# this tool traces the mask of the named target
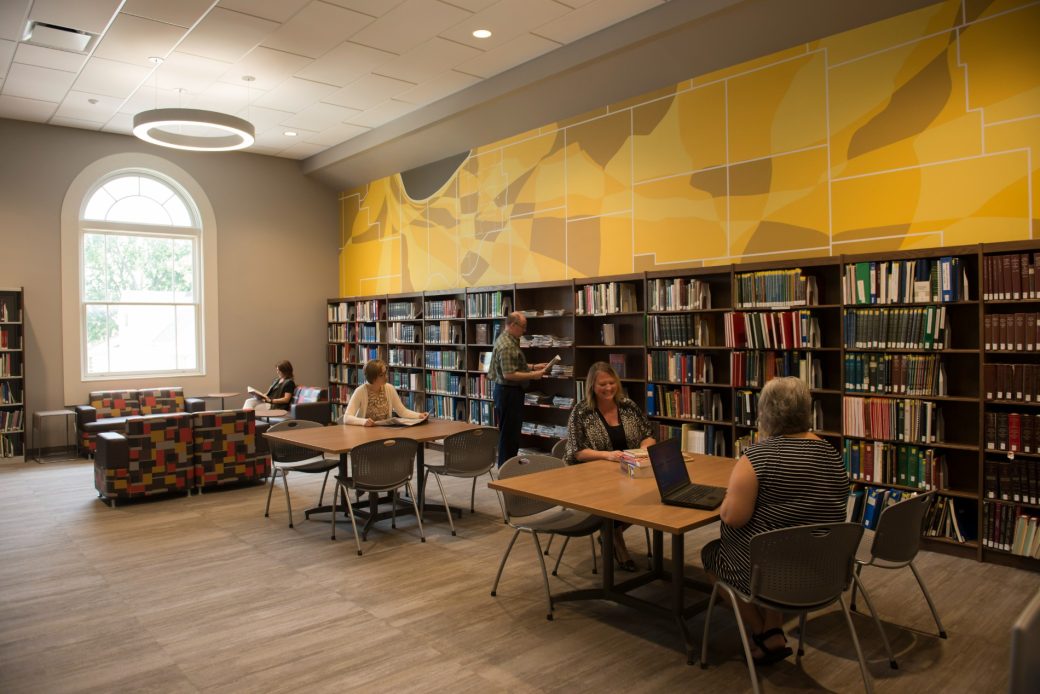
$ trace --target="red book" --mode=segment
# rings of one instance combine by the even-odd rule
[[[1022,451],[1022,432],[1021,415],[1018,413],[1010,413],[1008,416],[1008,449],[1011,451]]]

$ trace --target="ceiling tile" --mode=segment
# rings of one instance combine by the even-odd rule
[[[199,108],[237,114],[241,110],[248,109],[251,104],[264,93],[248,88],[245,83],[233,84],[216,81],[200,93],[191,95],[190,102],[192,108]]]
[[[104,124],[115,114],[124,101],[118,98],[75,91],[70,91],[58,108],[55,114],[54,118],[68,118],[97,123],[99,126]]]
[[[556,0],[559,2],[572,8],[578,8],[586,5],[595,0]]]
[[[4,77],[7,73],[10,64],[13,58],[17,44],[14,41],[0,40],[0,77]],[[44,66],[47,67],[55,67],[53,66]],[[26,62],[33,62],[31,61],[23,61]]]
[[[231,63],[235,63],[278,28],[278,23],[217,7],[211,11],[177,47],[177,51]]]
[[[240,12],[280,23],[284,23],[311,0],[220,0],[219,6],[228,9]]]
[[[427,41],[441,32],[455,25],[469,17],[471,13],[435,0],[407,0],[367,26],[352,37],[352,41],[398,54],[404,53]]]
[[[150,71],[146,68],[125,63],[98,58],[90,58],[74,83],[76,89],[80,91],[124,98],[132,93],[144,82]]]
[[[235,114],[250,121],[254,126],[258,133],[264,131],[276,128],[286,129],[279,124],[295,115],[292,112],[285,111],[262,107],[255,104],[248,109],[248,114]]]
[[[30,19],[98,34],[102,32],[115,14],[122,0],[34,0],[30,14]]]
[[[479,12],[495,4],[498,0],[450,0],[451,4],[472,12]]]
[[[156,89],[150,79],[128,98],[124,102],[119,109],[120,113],[133,115],[142,111],[160,108],[171,108],[182,107],[192,105],[185,103],[185,96],[171,89]]]
[[[58,102],[50,102],[4,95],[0,95],[0,117],[40,122],[46,122],[58,107]]]
[[[322,2],[312,2],[265,40],[264,46],[314,58],[318,58],[357,32],[374,21],[373,17]]]
[[[60,102],[65,96],[77,76],[73,73],[65,72],[42,67],[12,63],[5,80],[3,91],[3,95],[52,102]]]
[[[506,43],[536,27],[543,25],[568,13],[573,10],[551,0],[502,0],[441,33],[442,37],[483,50],[491,50]],[[471,34],[475,29],[487,29],[492,31],[492,36],[486,39],[478,39]]]
[[[365,76],[325,98],[327,102],[360,110],[366,110],[416,86],[412,83],[378,75],[371,74]]]
[[[15,52],[15,61],[22,63],[55,69],[73,73],[78,72],[86,61],[87,56],[76,53],[37,46],[25,43],[19,43]],[[0,47],[0,53],[2,53],[2,47]],[[2,61],[2,55],[0,55],[0,61]]]
[[[48,122],[52,125],[98,131],[102,128],[102,123],[99,122],[87,121],[55,115]]]
[[[281,124],[291,128],[300,128],[312,131],[321,131],[343,123],[360,113],[360,109],[352,109],[325,103],[318,103],[304,109]]]
[[[139,65],[150,69],[153,65],[147,60],[151,56],[165,57],[173,48],[185,33],[184,28],[127,14],[120,13],[105,34],[92,55],[98,57]]]
[[[270,147],[277,148],[279,151],[296,143],[304,137],[308,137],[318,134],[311,131],[306,131],[298,129],[291,129],[277,124],[263,129],[257,128],[255,139],[256,144],[262,147]],[[296,137],[292,137],[284,135],[285,130],[293,130],[298,133]]]
[[[293,112],[298,112],[310,105],[325,98],[330,94],[336,91],[337,87],[293,77],[283,83],[274,89],[266,93],[255,102],[258,105]]]
[[[559,47],[558,43],[530,34],[523,34],[500,46],[479,55],[456,66],[456,70],[475,75],[483,78],[487,78],[540,56]]]
[[[392,60],[378,68],[379,74],[418,84],[460,64],[480,54],[479,50],[441,38],[436,37],[407,53]]]
[[[350,124],[363,126],[372,128],[377,127],[396,119],[418,108],[416,105],[394,100],[385,102],[354,117],[349,120]]]
[[[212,6],[212,0],[180,0],[173,2],[166,0],[126,0],[120,12],[186,28],[191,26]]]
[[[122,113],[117,113],[102,127],[102,131],[123,134],[132,134],[133,126],[133,115]]]
[[[231,66],[226,62],[175,51],[168,56],[166,61],[155,71],[155,75],[149,80],[149,85],[155,80],[160,88],[175,89],[184,89],[190,94],[196,94],[205,90],[227,72]]]
[[[310,65],[313,61],[303,56],[258,46],[221,76],[222,81],[233,83],[241,83],[242,76],[249,75],[256,79],[251,83],[254,88],[265,91],[273,88],[299,71]]]
[[[7,0],[0,3],[0,39],[15,41],[21,40],[25,19],[31,0]]]
[[[314,144],[307,142],[297,142],[292,145],[281,152],[279,156],[296,159],[304,159],[328,148],[323,145]]]
[[[454,71],[447,71],[397,96],[395,99],[419,105],[424,105],[438,100],[459,91],[480,81],[477,77]]]
[[[404,0],[323,0],[326,2],[369,15],[374,17],[378,17],[384,15]]]
[[[594,0],[576,10],[534,29],[534,33],[560,43],[569,43],[661,4],[662,0]]]
[[[369,128],[350,124],[343,123],[326,129],[316,134],[306,137],[305,141],[315,144],[319,144],[328,147],[337,145],[352,138],[369,131]]]
[[[397,57],[395,54],[350,42],[344,42],[295,74],[299,77],[342,87],[352,82],[383,64]]]

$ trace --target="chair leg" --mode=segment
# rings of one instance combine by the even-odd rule
[[[357,550],[357,555],[362,557],[362,550],[360,537],[359,537],[357,525],[352,504],[347,503],[346,505],[348,510],[355,539]],[[333,525],[335,525],[334,519],[335,517],[333,514]]]
[[[544,553],[547,557],[550,553],[552,544],[556,536],[551,534],[549,541],[546,546]]]
[[[857,582],[854,582],[852,588],[849,607],[850,611],[856,611]],[[855,569],[855,574],[857,578],[861,575],[863,564],[859,564],[858,560]]]
[[[653,557],[651,540],[649,528],[644,527],[645,533],[645,537],[647,549],[647,558],[649,559]]]
[[[283,470],[282,473],[283,485],[287,506],[289,518],[289,527],[294,528],[290,496],[288,488],[287,475],[287,471]],[[272,483],[273,481],[273,475],[272,477]]]
[[[853,591],[858,586],[864,600],[881,636],[886,653],[888,657],[891,669],[898,669],[898,665],[894,657],[888,640],[884,630],[865,585],[862,584],[858,577],[854,573],[853,578]]]
[[[439,474],[434,473],[434,477],[442,498],[448,518],[452,536],[456,536],[456,531],[453,523],[452,512],[451,508],[446,498],[440,478]]]
[[[475,495],[476,477],[472,477],[471,498],[471,514],[475,513]]]
[[[426,468],[424,472],[423,481],[423,488],[424,490],[428,489],[428,480],[430,472],[430,468]],[[425,498],[426,494],[424,493],[419,509],[421,514],[424,514],[425,510]]]
[[[594,534],[590,534],[589,536],[592,555],[593,566],[592,567],[592,573],[597,575],[597,563],[596,544]]]
[[[800,659],[804,654],[806,612],[799,613],[799,635],[798,648],[796,654],[796,665],[800,663]]]
[[[716,581],[715,586],[724,590],[728,593],[735,617],[742,643],[754,694],[760,694],[760,690],[757,678],[757,673],[751,651],[746,628],[740,614],[737,602],[739,599],[731,588],[723,583]]]
[[[842,596],[839,596],[838,600],[846,619],[857,655],[865,687],[867,694],[873,694],[873,689],[872,682],[864,657],[854,625],[851,618],[851,614]]]
[[[498,586],[504,567],[514,545],[520,533],[520,529],[517,529],[512,536],[502,557],[493,585],[491,592],[491,596],[496,596]]]
[[[939,632],[939,636],[944,639],[947,639],[947,634],[940,620],[940,618],[928,591],[914,563],[911,561],[909,565],[920,587],[930,609]]]
[[[268,495],[267,496],[267,504],[266,502],[264,517],[269,517],[269,511],[272,493],[275,480],[278,474],[278,468],[275,468],[271,476]]]
[[[532,535],[542,574],[547,604],[547,610],[546,614],[547,620],[553,621],[553,607],[544,558],[537,532],[532,532]]]
[[[391,512],[392,522],[391,527],[396,529],[396,517],[397,495],[397,489],[391,491],[390,496],[391,508]]]
[[[320,492],[318,506],[323,506],[323,500],[326,487],[331,470],[327,470],[325,473],[321,490]]]
[[[406,482],[405,486],[409,496],[413,502],[413,508],[415,512],[419,527],[421,540],[424,544],[426,540],[422,523],[422,518],[416,503],[416,498],[410,482]],[[396,489],[394,492],[396,496]],[[450,518],[450,511],[449,516]]]
[[[708,665],[707,660],[707,647],[709,635],[710,621],[713,609],[716,599],[718,591],[718,584],[716,583],[713,587],[705,614],[705,621],[702,644],[700,663],[701,669],[707,669]]]
[[[331,539],[336,540],[336,521],[337,503],[343,493],[338,480],[336,480],[333,493],[332,506],[332,516],[331,520],[332,532]],[[348,501],[346,505],[350,505]]]
[[[562,557],[569,542],[570,537],[564,535],[564,541],[558,556],[553,570],[551,575],[557,576],[558,568],[562,559]],[[543,554],[548,555],[549,554],[548,549]],[[551,540],[555,535],[550,535]]]

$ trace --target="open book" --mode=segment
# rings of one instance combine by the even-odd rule
[[[550,372],[555,364],[562,362],[562,358],[558,353],[546,364],[545,370],[547,373]]]
[[[377,426],[402,426],[400,427],[412,426],[424,423],[429,420],[426,417],[418,418],[390,417],[386,419],[380,420],[373,422]]]
[[[251,386],[247,386],[247,391],[249,394],[256,395],[259,399],[263,400],[267,400],[266,392],[257,389]]]

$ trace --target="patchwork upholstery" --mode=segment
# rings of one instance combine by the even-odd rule
[[[269,476],[271,469],[270,455],[257,451],[255,414],[252,410],[227,410],[193,413],[195,485],[200,489],[220,485],[255,481]]]
[[[144,389],[137,391],[141,415],[149,415],[185,412],[185,400],[182,388],[154,388],[152,389]]]
[[[89,393],[89,405],[95,409],[97,419],[134,416],[140,415],[140,405],[136,390],[124,390],[120,391],[97,391]]]
[[[194,486],[192,419],[187,413],[143,417],[130,417],[126,419],[126,433],[104,432],[98,434],[94,465],[96,490],[106,499],[128,498],[173,492],[189,493]]]
[[[313,403],[328,399],[326,389],[319,387],[314,387],[300,386],[296,388],[291,404],[300,404]]]
[[[204,400],[184,397],[182,387],[152,388],[136,390],[96,391],[89,394],[89,405],[76,405],[78,440],[81,454],[95,454],[97,434],[107,431],[126,432],[126,421],[128,417],[201,411],[205,406]]]

